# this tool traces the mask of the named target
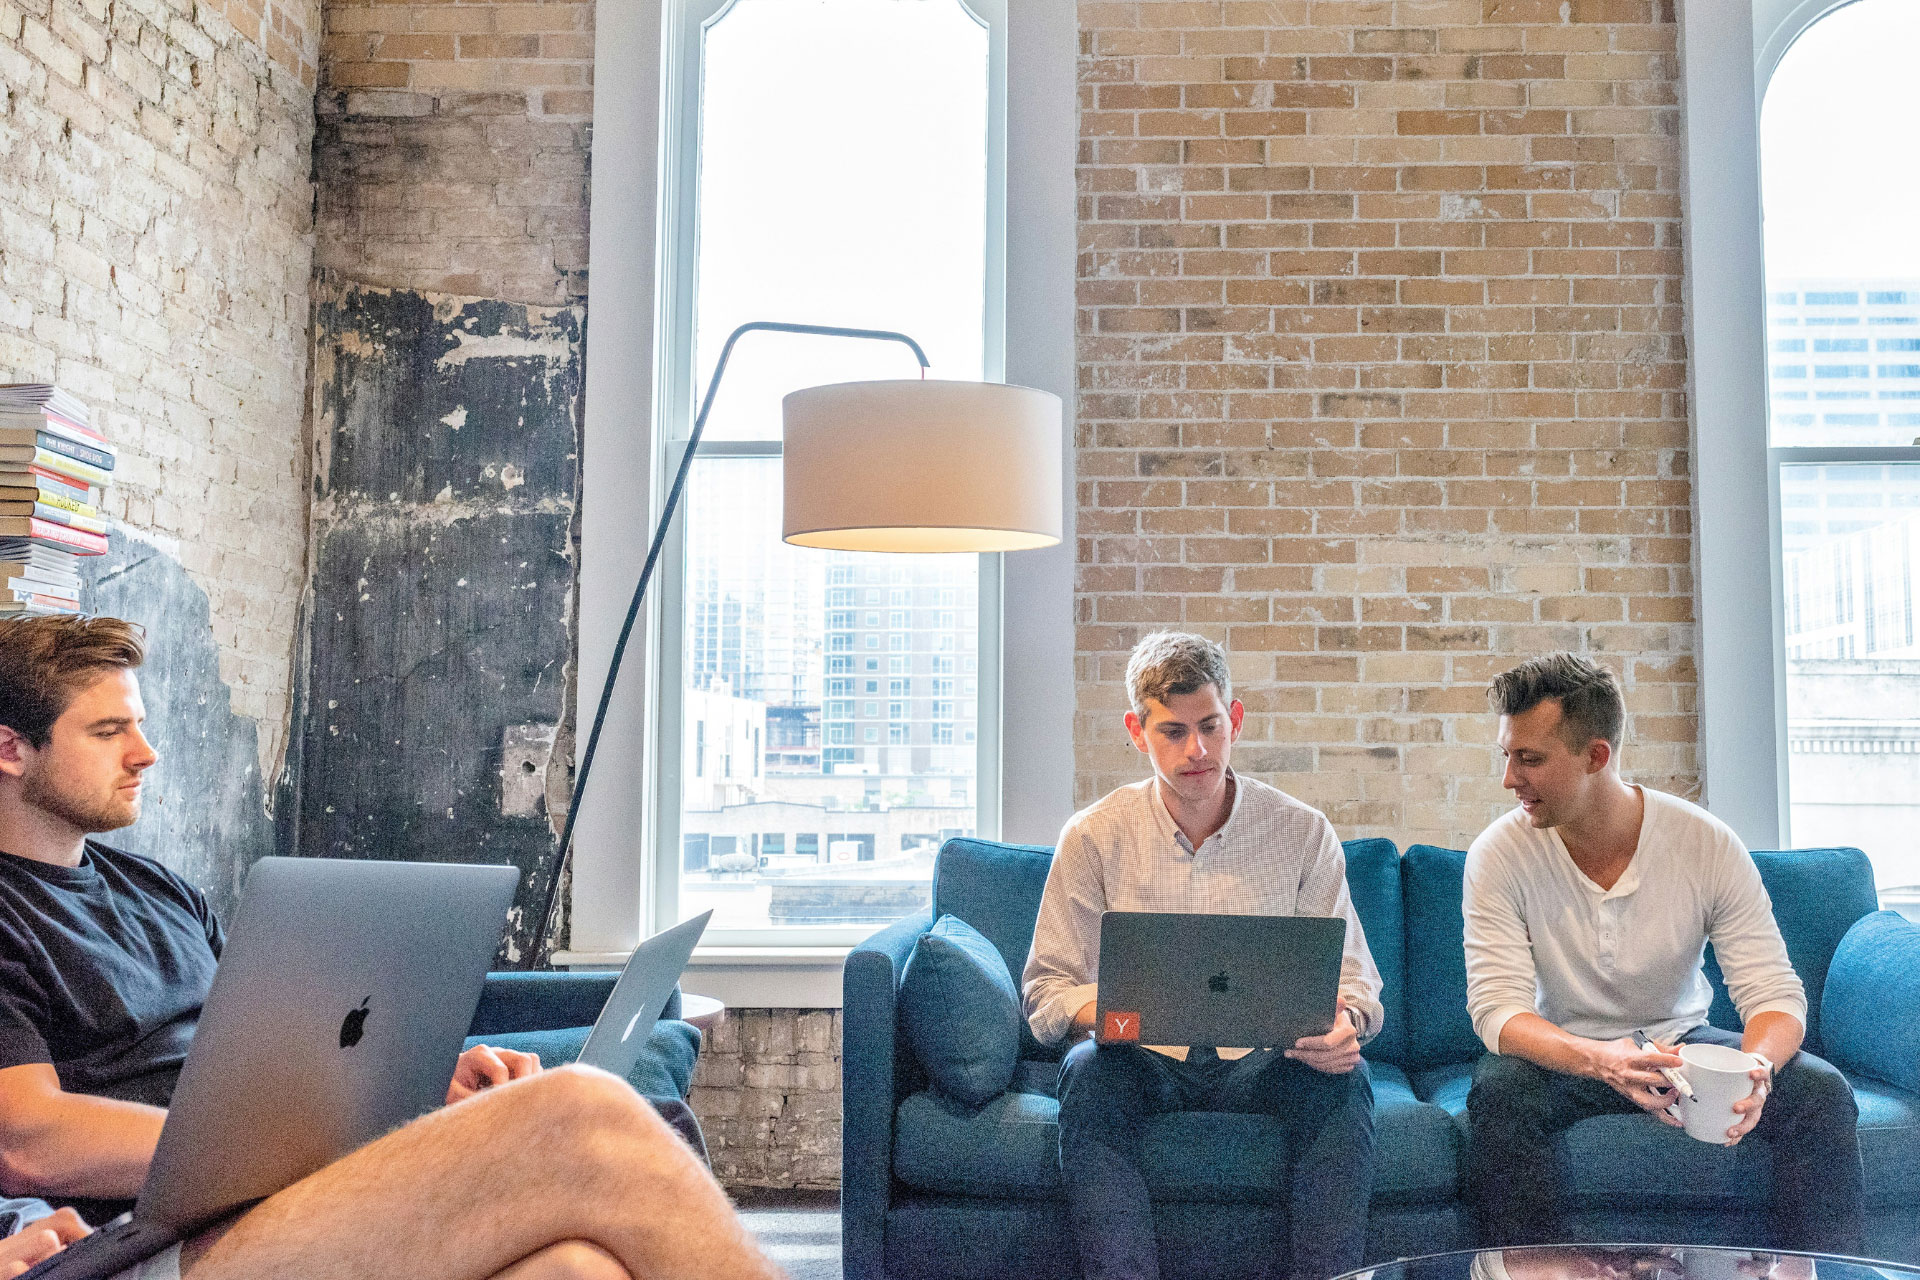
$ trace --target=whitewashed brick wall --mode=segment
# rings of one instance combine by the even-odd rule
[[[206,593],[234,712],[258,722],[263,771],[270,777],[284,742],[292,650],[306,541],[305,450],[302,442],[312,211],[309,155],[320,21],[319,0],[0,0],[0,380],[55,380],[89,402],[122,454],[108,514],[172,552]]]

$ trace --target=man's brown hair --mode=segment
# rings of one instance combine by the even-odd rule
[[[1610,670],[1573,653],[1559,652],[1532,659],[1496,677],[1487,694],[1498,715],[1516,716],[1551,698],[1558,701],[1562,710],[1561,737],[1577,752],[1597,737],[1618,750],[1624,725],[1624,703],[1618,680]]]
[[[1208,685],[1216,686],[1222,701],[1231,701],[1231,683],[1225,652],[1219,645],[1197,634],[1158,631],[1143,638],[1131,653],[1126,671],[1126,682],[1130,703],[1142,721],[1148,714],[1147,701],[1154,700],[1165,704],[1169,697],[1192,693]]]
[[[140,628],[119,618],[60,616],[0,619],[0,723],[23,735],[36,749],[46,746],[53,724],[77,695],[108,671],[137,669],[145,659],[145,643]]]

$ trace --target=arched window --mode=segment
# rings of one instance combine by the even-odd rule
[[[660,825],[654,887],[658,925],[714,908],[708,942],[849,942],[925,905],[933,851],[950,835],[995,833],[997,643],[998,558],[843,554],[796,549],[781,542],[781,396],[816,383],[918,375],[903,346],[759,332],[734,351],[689,481],[682,537],[667,549],[657,781]],[[997,380],[1002,376],[1004,25],[1000,0],[686,0],[669,51],[663,274],[664,475],[676,462],[724,339],[741,322],[770,320],[904,331],[924,347],[935,377]]]
[[[1760,157],[1765,272],[1769,453],[1777,541],[1779,637],[1784,655],[1789,840],[1795,846],[1850,844],[1868,851],[1883,895],[1920,892],[1920,618],[1920,314],[1920,143],[1913,132],[1920,115],[1920,7],[1909,0],[1857,0],[1834,7],[1802,6],[1761,59]]]

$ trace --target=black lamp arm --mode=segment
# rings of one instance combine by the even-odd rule
[[[613,652],[585,749],[576,772],[555,863],[534,934],[521,958],[521,968],[530,969],[538,963],[551,927],[559,886],[569,862],[574,828],[584,790],[597,749],[619,670],[648,586],[682,495],[717,390],[736,342],[748,332],[766,331],[902,342],[912,350],[924,373],[930,363],[919,344],[904,334],[891,331],[779,322],[760,321],[742,324],[731,333],[724,344],[695,419]]]

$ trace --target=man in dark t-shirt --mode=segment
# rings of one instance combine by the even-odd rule
[[[91,1207],[132,1198],[142,1185],[223,941],[202,895],[156,862],[90,840],[138,818],[143,775],[158,759],[140,728],[145,716],[135,672],[145,656],[138,630],[116,619],[0,619],[0,1194]],[[624,1081],[583,1067],[540,1073],[534,1060],[481,1047],[462,1054],[444,1109],[412,1122],[119,1278],[209,1280],[400,1275],[428,1280],[619,1280],[645,1276],[768,1277],[775,1275],[696,1156]]]
[[[88,840],[80,866],[66,867],[0,852],[0,1068],[50,1062],[68,1091],[165,1107],[185,1059],[223,942],[222,928],[199,891],[157,862]]]
[[[220,925],[200,892],[163,866],[88,839],[79,866],[67,867],[0,851],[0,1069],[48,1063],[66,1092],[166,1108],[185,1059],[224,939]],[[120,1200],[74,1197],[67,1199],[88,1221],[101,1222],[128,1207]]]

